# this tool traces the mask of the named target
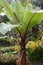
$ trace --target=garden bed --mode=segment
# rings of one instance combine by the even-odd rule
[[[14,51],[14,46],[10,46],[12,47],[0,47],[0,65],[16,65],[16,61],[18,57],[17,53],[18,55],[18,51]],[[29,57],[28,58],[28,63],[27,61],[28,65],[30,64],[31,65],[43,65],[43,60],[42,63],[38,63],[41,61],[39,60],[40,61],[36,60],[38,61],[33,63],[29,62]],[[29,48],[27,47],[26,51],[29,53]],[[30,56],[29,55],[28,53],[27,56]],[[33,58],[33,56],[30,57]],[[42,50],[43,50],[43,49],[42,48]],[[38,53],[38,52],[37,51],[37,53]],[[43,59],[43,58],[42,57],[42,59]]]
[[[2,54],[0,54],[0,65],[15,65],[16,63],[17,55],[6,53]]]
[[[0,65],[16,65],[17,53],[18,52],[13,50],[14,46],[10,46],[12,47],[0,47]]]

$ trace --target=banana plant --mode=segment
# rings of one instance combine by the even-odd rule
[[[17,65],[27,65],[26,53],[26,49],[25,49],[27,37],[26,36],[28,35],[28,31],[37,24],[41,23],[40,22],[43,18],[43,10],[37,11],[38,10],[33,10],[33,6],[31,5],[30,7],[29,3],[25,6],[27,7],[23,7],[19,0],[12,0],[11,4],[9,5],[7,1],[5,0],[0,0],[0,5],[2,5],[5,10],[4,12],[9,19],[9,20],[13,22],[12,24],[17,25],[17,24],[21,25],[14,28],[16,28],[16,32],[17,30],[20,36],[20,40],[15,39],[13,40],[17,40],[15,41],[19,43],[17,44],[19,44],[21,48],[19,52],[20,52],[20,54],[19,58],[17,62]],[[7,31],[8,31],[8,30],[7,29]]]

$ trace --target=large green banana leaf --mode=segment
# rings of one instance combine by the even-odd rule
[[[22,22],[23,20],[24,11],[24,7],[22,5],[19,0],[12,0],[11,4],[10,5],[13,11],[17,16],[18,20],[18,22]]]
[[[29,30],[37,24],[40,23],[40,22],[43,18],[43,10],[32,12],[28,10],[26,10],[24,14],[23,20],[23,24],[20,30],[22,33],[22,35],[25,31],[27,26],[28,25],[28,30]],[[28,23],[30,22],[29,26],[28,24]]]
[[[0,4],[3,8],[4,6],[4,8],[9,19],[13,21],[14,22],[15,20],[16,22],[15,17],[13,13],[11,8],[6,0],[0,0]]]
[[[24,34],[25,33],[26,28],[29,30],[30,30],[32,27],[34,27],[36,24],[40,23],[40,21],[43,19],[43,10],[40,10],[40,11],[35,11],[35,12],[32,12],[32,6],[28,5],[25,7],[22,6],[21,3],[19,2],[19,0],[12,0],[12,1],[10,5],[7,2],[6,0],[0,0],[0,4],[3,5],[4,8],[5,8],[8,17],[10,18],[10,20],[12,19],[13,21],[12,22],[14,21],[15,22],[15,19],[18,22],[18,21],[21,23],[21,27],[19,27],[19,30],[20,30],[21,34]],[[28,28],[27,28],[28,25]],[[16,19],[17,19],[17,20]]]
[[[41,12],[42,11],[38,12],[40,11],[36,12],[38,11],[34,12],[30,11],[34,8],[33,7],[30,3],[26,5],[28,6],[24,7],[23,7],[19,1],[20,0],[12,0],[11,6],[13,11],[14,12],[18,15],[17,16],[19,19],[22,24],[20,28],[20,32],[23,34],[24,33],[29,22],[30,22],[31,22],[28,27],[30,28],[28,29],[30,29],[37,24],[41,22],[39,21],[43,19],[43,11]],[[32,19],[31,21],[30,21],[31,17]],[[34,15],[33,19],[32,17]],[[23,8],[24,8],[24,9],[23,10]],[[18,16],[19,16],[20,17],[18,17]]]

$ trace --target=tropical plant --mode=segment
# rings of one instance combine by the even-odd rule
[[[26,49],[25,49],[26,44],[27,43],[26,40],[27,40],[27,37],[26,37],[28,33],[28,32],[32,27],[34,27],[36,24],[39,24],[41,19],[42,20],[43,19],[43,11],[41,10],[40,11],[37,11],[36,10],[34,11],[34,10],[32,10],[33,8],[32,6],[29,5],[29,4],[26,7],[24,7],[21,4],[19,0],[12,0],[12,1],[10,5],[8,3],[6,0],[0,0],[0,5],[2,5],[5,10],[4,12],[9,19],[10,20],[10,23],[12,22],[12,24],[10,24],[11,26],[10,26],[10,30],[11,30],[11,28],[13,28],[14,26],[12,26],[12,24],[14,25],[14,24],[18,26],[15,26],[16,30],[17,30],[20,36],[20,39],[16,39],[14,38],[14,39],[16,42],[19,43],[20,46],[22,48],[20,49],[20,57],[18,61],[18,63],[17,63],[18,65],[27,65],[27,60],[26,60]],[[2,31],[2,29],[5,31],[6,30],[7,30],[6,32],[3,32],[6,33],[7,31],[9,31],[9,27],[6,27],[5,29],[2,28],[2,26],[0,27],[1,32],[3,33]],[[20,24],[18,25],[18,24]],[[1,24],[0,24],[1,25]],[[9,24],[8,25],[9,25]],[[4,25],[5,26],[5,25]]]

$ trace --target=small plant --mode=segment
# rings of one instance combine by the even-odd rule
[[[43,63],[43,58],[42,60],[43,56],[43,47],[42,47],[40,42],[28,42],[31,44],[27,44],[27,54],[29,58],[29,61],[33,62],[34,64],[34,62],[39,63]]]
[[[27,65],[26,52],[26,51],[25,47],[27,42],[26,43],[28,31],[37,24],[39,24],[41,22],[39,21],[43,19],[43,11],[41,10],[39,11],[33,10],[33,6],[31,4],[31,7],[28,3],[26,6],[27,7],[23,7],[19,0],[12,0],[11,4],[9,5],[7,1],[5,0],[0,0],[0,5],[3,6],[4,10],[4,12],[9,19],[10,21],[8,22],[11,22],[14,26],[14,24],[19,26],[15,26],[15,28],[19,34],[20,38],[21,39],[15,39],[14,37],[14,39],[18,44],[19,42],[20,48],[21,46],[20,52],[20,56],[18,61],[17,62],[18,65]],[[9,31],[9,28],[5,29],[8,30],[5,32]],[[2,27],[1,29],[3,29]],[[10,27],[11,27],[11,26],[10,25]],[[4,29],[4,31],[5,31],[5,30]],[[2,32],[2,31],[1,30],[1,32]]]

